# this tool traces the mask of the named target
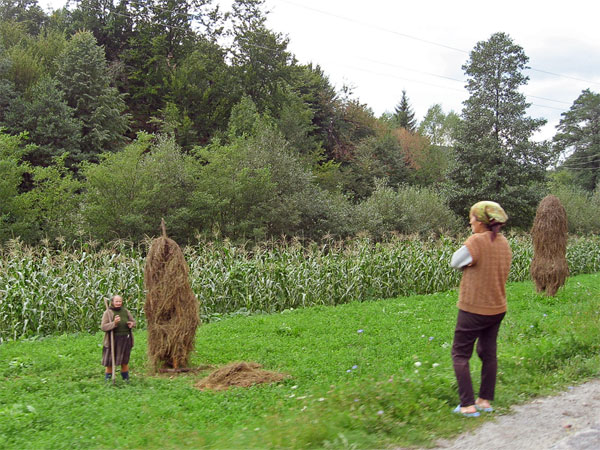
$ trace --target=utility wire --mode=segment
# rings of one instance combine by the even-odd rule
[[[347,17],[308,6],[299,4],[295,2],[287,0],[277,0],[279,1],[295,7],[312,11],[325,15],[346,21],[359,24],[367,27],[403,37],[409,39],[425,43],[431,45],[467,54],[471,53],[469,51],[437,42],[421,38],[411,35],[375,25]],[[530,67],[529,70],[564,78],[570,79],[591,84],[600,85],[600,82],[593,81],[549,71]]]
[[[376,75],[381,76],[407,81],[413,82],[443,89],[456,91],[458,92],[465,93],[464,89],[460,89],[444,86],[434,84],[419,80],[408,78],[402,77],[392,74],[378,72],[362,67],[358,67],[350,65],[343,63],[337,63],[337,65],[351,69]]]
[[[464,93],[464,89],[459,89],[446,86],[443,86],[423,81],[399,76],[392,74],[378,72],[368,69],[361,67],[352,66],[347,64],[341,63],[337,63],[338,66],[345,67],[354,70],[373,74],[378,76],[382,76],[390,78],[413,82],[438,88],[448,90]],[[561,111],[564,111],[564,108],[560,108],[547,105],[543,105],[531,102],[530,105],[533,106]],[[461,81],[459,80],[453,80],[456,81]],[[533,97],[531,96],[526,96],[527,97]]]
[[[316,12],[320,14],[337,18],[346,21],[382,31],[400,36],[405,38],[441,47],[455,51],[468,54],[465,50],[428,40],[400,32],[361,21],[347,17],[332,13],[308,6],[299,4],[286,0],[278,0],[280,1],[296,7]]]
[[[460,82],[461,83],[466,84],[467,81],[463,79],[459,79],[416,69],[413,69],[408,67],[380,61],[374,60],[369,58],[359,57],[358,58],[369,62],[391,67],[405,70],[423,74],[452,81]],[[540,100],[544,100],[567,105],[571,105],[571,103],[560,100],[551,99],[546,97],[534,96],[535,95],[523,94],[530,98],[535,98]]]

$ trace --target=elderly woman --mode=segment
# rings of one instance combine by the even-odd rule
[[[458,306],[459,310],[452,349],[453,364],[458,384],[460,403],[453,412],[469,417],[478,417],[480,411],[493,412],[490,402],[494,399],[497,369],[497,334],[507,309],[505,287],[509,272],[512,254],[507,239],[499,233],[500,228],[507,222],[508,216],[499,204],[491,201],[482,201],[473,205],[470,211],[470,223],[473,234],[467,239],[462,247],[454,253],[451,262],[451,267],[464,270],[460,286]],[[470,373],[469,362],[476,339],[477,343],[476,351],[482,362],[479,396],[475,401]]]
[[[105,380],[110,380],[112,373],[112,365],[121,365],[121,375],[124,381],[129,381],[129,361],[131,349],[133,346],[133,339],[132,328],[135,327],[135,320],[129,311],[123,305],[123,301],[122,296],[116,295],[112,297],[110,305],[103,315],[101,324],[101,328],[105,333],[103,344],[102,361],[102,365],[106,367],[105,374]],[[110,332],[114,333],[114,354],[115,362],[112,359]]]

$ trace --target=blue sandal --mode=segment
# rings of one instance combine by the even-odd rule
[[[470,413],[465,413],[461,412],[461,405],[458,405],[453,411],[453,413],[455,413],[463,415],[465,417],[478,417],[480,416],[480,412],[478,411]]]
[[[492,406],[484,408],[479,406],[476,404],[475,406],[478,411],[489,412],[493,412],[494,410]]]

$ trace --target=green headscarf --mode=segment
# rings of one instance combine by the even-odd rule
[[[488,224],[493,220],[497,223],[504,224],[508,220],[508,216],[503,209],[498,203],[491,201],[480,201],[472,206],[470,211],[470,215],[474,215],[478,221],[483,223]]]

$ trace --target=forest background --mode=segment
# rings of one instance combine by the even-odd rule
[[[600,211],[600,193],[597,179],[600,160],[600,95],[586,88],[563,116],[552,141],[535,142],[532,137],[546,121],[527,116],[528,103],[520,90],[529,80],[523,73],[529,61],[522,48],[503,32],[495,34],[475,45],[463,67],[469,94],[461,113],[443,111],[439,104],[432,105],[421,122],[416,119],[405,91],[394,112],[378,117],[345,86],[336,91],[319,65],[300,64],[288,49],[288,37],[267,27],[263,0],[235,0],[230,11],[222,11],[209,0],[159,0],[143,1],[82,0],[48,13],[34,0],[0,0],[0,243],[17,237],[28,244],[128,241],[138,242],[157,233],[161,216],[167,222],[170,235],[180,243],[195,243],[199,238],[256,241],[285,237],[315,240],[352,237],[364,233],[378,240],[391,233],[433,235],[458,233],[466,224],[468,206],[484,198],[500,202],[509,213],[511,227],[528,231],[540,199],[551,192],[559,197],[568,211],[570,232],[597,233],[600,227],[594,219]]]

